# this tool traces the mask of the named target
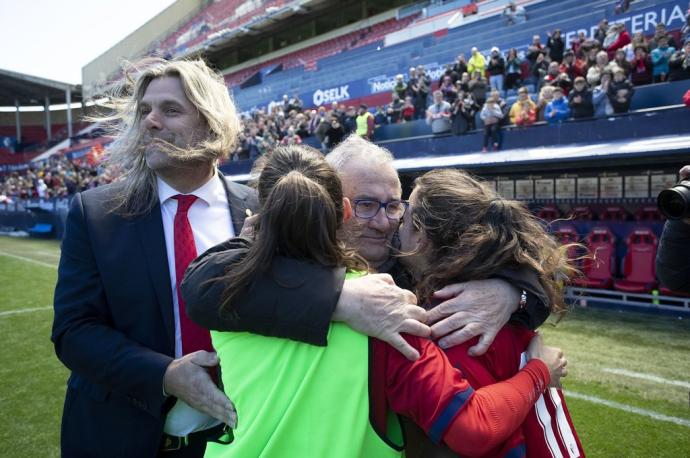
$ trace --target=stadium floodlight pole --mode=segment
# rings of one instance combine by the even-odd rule
[[[21,143],[21,132],[20,111],[20,105],[19,100],[15,98],[15,107],[16,109],[15,114],[16,134],[17,140],[17,144]]]
[[[71,138],[73,136],[72,127],[72,122],[71,99],[71,88],[68,86],[65,91],[66,96],[67,112],[67,122],[68,134],[68,138]]]
[[[52,140],[51,115],[50,114],[50,100],[49,96],[45,96],[45,103],[44,107],[45,117],[45,127],[47,136],[47,140],[50,141]]]

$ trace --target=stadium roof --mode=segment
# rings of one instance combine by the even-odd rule
[[[15,106],[15,100],[19,101],[19,106],[44,105],[46,96],[49,97],[51,104],[62,103],[66,102],[65,90],[70,89],[72,94],[71,97],[72,102],[81,100],[82,96],[81,85],[75,85],[11,71],[0,69],[0,106]]]

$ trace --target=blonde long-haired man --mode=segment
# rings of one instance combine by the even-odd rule
[[[218,162],[233,150],[241,126],[223,79],[201,61],[171,61],[148,59],[129,70],[109,118],[120,131],[109,151],[110,164],[122,175],[120,181],[75,195],[67,219],[54,302],[55,313],[52,336],[58,358],[71,370],[63,414],[61,440],[62,456],[135,457],[203,457],[206,440],[220,437],[226,425],[234,426],[238,418],[232,403],[216,385],[218,359],[211,346],[209,333],[190,321],[178,288],[187,264],[197,255],[241,232],[247,210],[256,211],[257,199],[253,190],[225,179],[217,169]],[[233,323],[237,330],[248,330],[323,345],[330,320],[340,318],[354,327],[385,340],[408,355],[415,350],[399,335],[403,331],[428,336],[431,329],[412,318],[423,320],[425,311],[414,305],[413,295],[393,285],[389,277],[373,275],[346,282],[330,272],[310,271],[308,265],[297,271],[290,265],[272,271],[276,276],[289,275],[316,280],[327,296],[340,297],[334,308],[321,307],[321,302],[305,300],[305,290],[271,284],[256,289],[274,295],[263,305],[258,303],[238,314]],[[276,316],[275,300],[292,312],[287,316]]]
[[[177,285],[187,265],[200,252],[240,232],[247,209],[255,209],[256,199],[251,189],[227,180],[217,171],[217,162],[233,149],[240,126],[238,118],[223,81],[201,61],[169,61],[150,59],[130,69],[119,93],[126,96],[114,100],[111,119],[120,131],[109,152],[110,163],[122,174],[118,182],[75,195],[68,215],[54,302],[55,314],[52,337],[58,357],[71,371],[63,416],[61,445],[63,456],[183,456],[202,456],[207,436],[221,435],[224,424],[234,424],[237,418],[231,401],[214,385],[212,368],[218,364],[207,332],[197,328],[187,319],[183,301],[178,296]]]

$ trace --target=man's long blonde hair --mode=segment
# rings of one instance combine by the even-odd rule
[[[113,89],[111,101],[104,106],[111,112],[107,115],[92,119],[105,122],[116,138],[107,150],[106,163],[120,175],[121,186],[112,201],[112,210],[126,217],[132,217],[148,213],[158,201],[156,175],[147,165],[142,140],[146,131],[142,127],[139,104],[152,80],[163,77],[175,77],[180,79],[186,97],[196,108],[208,127],[208,136],[194,145],[183,149],[168,144],[168,154],[184,161],[204,163],[215,163],[227,157],[235,148],[241,126],[236,110],[223,79],[201,60],[166,60],[158,58],[148,58],[133,64],[127,62],[123,68],[124,74],[123,81]]]

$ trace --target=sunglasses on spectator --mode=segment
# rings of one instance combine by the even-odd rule
[[[356,216],[363,219],[373,219],[379,212],[383,208],[388,219],[395,220],[400,220],[404,214],[409,205],[409,201],[399,200],[395,200],[387,202],[383,202],[373,199],[353,199],[355,217]]]

